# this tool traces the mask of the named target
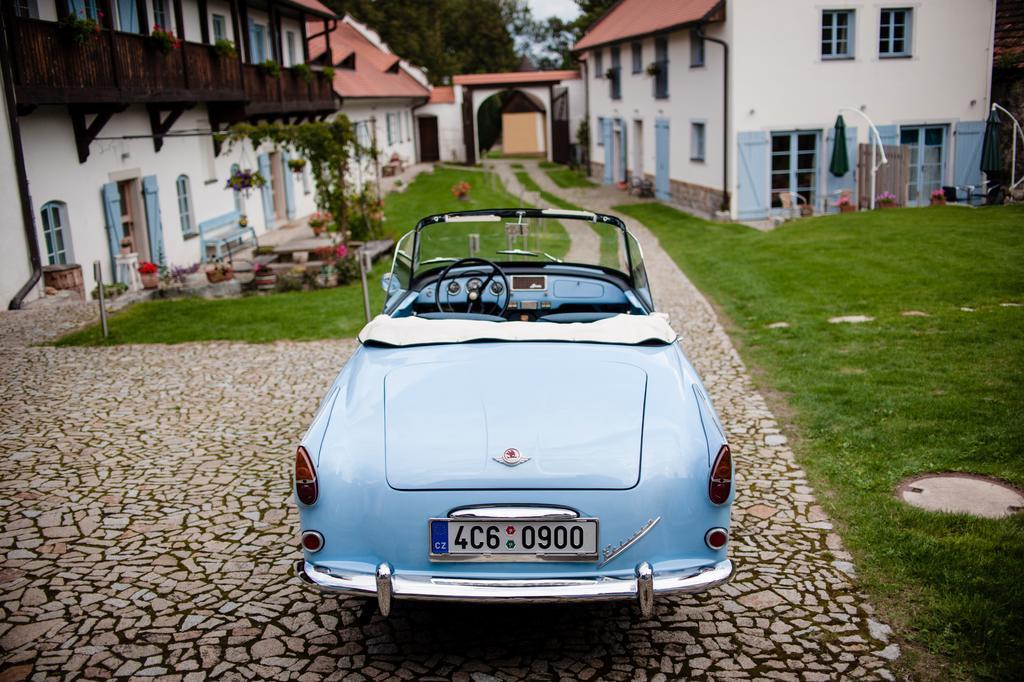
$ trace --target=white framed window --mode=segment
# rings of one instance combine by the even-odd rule
[[[153,21],[154,25],[159,26],[165,29],[169,29],[173,28],[170,23],[167,8],[166,0],[152,0],[153,14]]]
[[[386,116],[386,136],[388,146],[393,145],[396,139],[396,129],[395,114],[389,112]]]
[[[594,62],[594,68],[595,78],[604,78],[603,55],[603,51],[599,49],[593,52]]]
[[[598,116],[597,119],[596,142],[596,146],[603,147],[604,145],[603,133],[604,129],[604,117]]]
[[[42,206],[41,213],[41,221],[47,253],[48,262],[52,265],[67,264],[73,260],[67,216],[66,203],[58,201],[49,201]]]
[[[705,42],[703,38],[699,36],[696,30],[690,30],[690,64],[691,68],[702,67],[705,65]]]
[[[691,124],[691,141],[690,160],[703,162],[706,158],[706,124],[702,121],[693,121]]]
[[[407,132],[406,141],[412,141],[412,117],[410,112],[406,110],[405,114],[406,120],[406,130]]]
[[[882,9],[880,13],[879,40],[879,56],[883,58],[902,57],[911,57],[912,19],[912,8],[900,8],[898,9]]]
[[[637,74],[643,72],[643,57],[642,42],[633,42],[631,45],[631,51],[632,73]]]
[[[213,13],[212,18],[213,35],[214,41],[227,39],[226,34],[226,19],[224,15]]]
[[[195,218],[193,210],[190,192],[190,183],[187,175],[182,174],[178,176],[176,181],[177,197],[181,230],[184,236],[191,236],[196,234]]]
[[[826,60],[833,59],[849,59],[854,57],[854,45],[853,34],[855,23],[855,10],[823,10],[821,26],[821,57]]]
[[[288,62],[288,66],[295,66],[298,62],[296,58],[296,46],[295,33],[292,31],[286,31],[286,47]]]

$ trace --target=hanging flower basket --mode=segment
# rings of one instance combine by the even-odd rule
[[[660,65],[655,62],[652,62],[647,66],[645,71],[648,76],[656,76],[661,72]]]
[[[257,170],[245,169],[239,169],[232,173],[226,184],[225,189],[230,189],[236,192],[239,192],[248,197],[252,189],[262,187],[266,184],[266,180],[262,174]]]
[[[61,18],[57,23],[57,30],[59,39],[66,44],[84,45],[92,39],[98,38],[101,33],[101,28],[98,22],[90,18],[84,18],[69,14]]]
[[[181,47],[181,40],[169,29],[164,28],[158,25],[154,25],[150,35],[146,38],[150,46],[166,55]]]
[[[305,167],[306,163],[306,159],[297,158],[293,158],[288,160],[288,165],[290,170],[297,174],[301,174]]]

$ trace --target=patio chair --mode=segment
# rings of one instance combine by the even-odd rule
[[[783,210],[789,213],[790,217],[794,218],[809,215],[813,212],[805,197],[796,192],[788,191],[781,191],[777,193]]]

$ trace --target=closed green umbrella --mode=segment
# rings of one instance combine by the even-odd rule
[[[992,173],[1001,171],[1003,167],[999,139],[999,128],[1000,120],[997,111],[993,109],[988,117],[984,133],[983,146],[981,157],[980,170],[986,173]]]
[[[837,118],[834,129],[834,145],[829,168],[829,172],[836,177],[841,177],[846,175],[850,169],[846,142],[845,127],[845,123],[841,113]]]

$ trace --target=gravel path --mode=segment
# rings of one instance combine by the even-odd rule
[[[484,607],[399,603],[388,620],[360,601],[315,594],[293,579],[297,518],[291,498],[290,473],[294,445],[336,370],[356,347],[352,340],[254,345],[223,343],[95,348],[29,346],[94,316],[91,305],[0,313],[0,675],[0,679],[135,676],[196,680],[211,676],[313,680],[411,678],[471,680],[568,679],[659,680],[687,677],[800,680],[858,677],[892,679],[887,667],[900,651],[856,587],[851,563],[772,417],[710,307],[641,225],[633,225],[645,248],[656,298],[683,335],[683,346],[709,386],[738,456],[738,489],[731,554],[739,569],[733,582],[704,596],[658,599],[654,616],[642,621],[630,605]],[[603,208],[619,195],[602,190],[568,197],[586,207]]]

